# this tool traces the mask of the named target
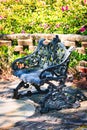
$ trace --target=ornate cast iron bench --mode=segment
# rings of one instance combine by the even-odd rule
[[[63,43],[61,43],[57,35],[56,35],[54,39],[47,44],[44,38],[40,39],[36,50],[33,53],[22,58],[20,58],[16,60],[12,63],[13,74],[21,79],[21,81],[14,91],[13,99],[14,98],[18,99],[21,96],[23,96],[19,91],[22,87],[27,88],[32,85],[33,86],[36,88],[38,94],[39,93],[44,93],[49,91],[50,86],[52,86],[52,83],[49,81],[57,81],[58,83],[57,88],[60,88],[64,86],[65,85],[65,81],[67,77],[67,72],[68,66],[70,59],[70,55],[74,48],[72,47],[71,47],[68,49],[67,50]],[[41,86],[45,84],[45,83],[48,84],[48,88],[46,90],[42,90],[41,87]],[[27,96],[32,94],[32,92],[31,91],[27,91],[27,93],[25,94],[23,95],[28,95]],[[53,86],[55,86],[54,84]]]
[[[76,108],[80,106],[79,103],[79,101],[87,100],[87,98],[80,90],[71,88],[71,86],[69,87],[65,85],[65,83],[67,76],[67,72],[70,59],[70,55],[71,53],[74,49],[74,47],[66,48],[63,43],[61,43],[57,35],[53,39],[53,40],[48,43],[47,43],[45,39],[40,39],[36,50],[31,54],[22,58],[20,58],[16,60],[12,63],[13,74],[21,79],[21,81],[18,85],[14,91],[13,98],[15,98],[17,99],[24,96],[29,96],[36,93],[44,93],[45,95],[39,102],[41,107],[39,108],[41,108],[40,112],[42,113],[47,112],[50,110],[57,109],[57,110],[65,108],[70,108],[74,106]],[[28,89],[32,87],[30,86],[34,86],[35,87],[37,91],[32,92]],[[45,90],[41,89],[42,86],[46,87],[45,86],[46,83],[47,87]],[[27,92],[25,94],[22,88],[27,89]]]

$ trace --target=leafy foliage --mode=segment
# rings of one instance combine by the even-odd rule
[[[77,1],[69,0],[47,0],[1,0],[0,3],[0,33],[3,34],[21,33],[62,33],[66,34],[67,33],[78,33],[84,35],[86,35],[87,33],[87,25],[86,27],[87,19],[87,0],[75,0]],[[85,25],[85,29],[80,29],[83,28],[84,28]]]
[[[69,66],[72,67],[74,67],[79,64],[79,62],[83,60],[86,61],[87,61],[87,54],[83,54],[76,52],[78,51],[73,51],[70,58],[70,62]]]
[[[26,54],[27,55],[33,52],[26,49],[24,50],[24,54],[21,54],[17,53],[19,54],[15,53],[14,48],[16,46],[0,46],[0,72],[3,73],[3,71],[9,71],[9,70],[11,66],[12,62],[18,58],[26,56],[24,55]],[[14,45],[15,43],[17,41],[14,41]]]

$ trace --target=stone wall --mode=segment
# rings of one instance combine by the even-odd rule
[[[87,51],[85,51],[87,47],[87,36],[78,35],[74,34],[28,34],[22,33],[24,34],[18,34],[4,35],[0,35],[0,46],[4,45],[11,46],[13,45],[14,41],[16,41],[16,44],[14,50],[16,52],[23,53],[25,47],[26,49],[26,46],[29,50],[33,51],[35,47],[35,43],[37,43],[40,38],[44,38],[48,40],[54,39],[52,38],[56,36],[54,35],[58,35],[60,40],[65,44],[65,46],[69,47],[70,46],[75,46],[77,51],[80,53],[84,53]]]

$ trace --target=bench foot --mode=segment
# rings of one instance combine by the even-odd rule
[[[46,94],[50,91],[47,89],[45,90],[33,92],[29,91],[25,92],[27,93],[22,94],[18,94],[18,92],[14,90],[14,93],[13,98],[15,99],[19,99],[25,97],[29,97],[36,94]]]
[[[21,81],[16,88],[17,89],[13,89],[13,97],[11,98],[15,99],[19,99],[20,95],[18,95],[18,90],[22,88],[24,86],[24,82],[22,81]]]

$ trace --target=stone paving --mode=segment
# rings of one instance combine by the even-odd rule
[[[81,107],[80,107],[76,109],[72,108],[73,109],[65,109],[58,111],[51,111],[48,113],[40,115],[38,107],[39,105],[37,99],[41,98],[41,95],[36,95],[29,98],[25,98],[18,100],[12,99],[12,96],[13,88],[15,88],[19,81],[18,78],[17,80],[12,82],[8,81],[8,82],[1,81],[0,84],[0,121],[0,130],[87,130],[87,101],[85,101],[81,102]],[[87,94],[87,90],[84,90],[85,94]],[[68,83],[66,84],[70,85],[70,83]]]

